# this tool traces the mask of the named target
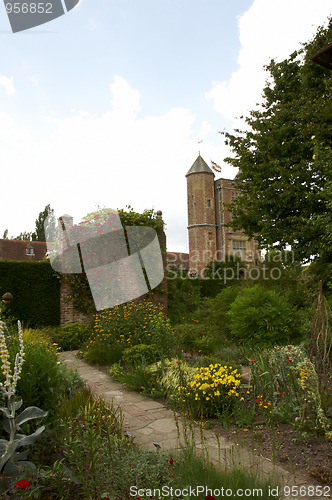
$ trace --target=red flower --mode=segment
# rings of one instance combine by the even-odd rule
[[[207,495],[205,498],[205,500],[216,500],[216,498],[210,495]]]
[[[287,357],[285,358],[289,360],[289,356],[285,356]]]
[[[286,347],[289,349],[287,350],[291,350],[291,346]]]
[[[16,487],[17,485],[19,489],[24,489],[28,488],[30,484],[28,480],[21,480],[17,482],[16,483]]]
[[[292,359],[289,359],[289,362],[292,362]]]
[[[109,497],[104,497],[100,500],[110,500]]]
[[[169,461],[169,462],[172,466],[173,463],[173,461],[172,457]]]
[[[284,395],[283,394],[282,392],[280,393],[279,394],[280,397]]]

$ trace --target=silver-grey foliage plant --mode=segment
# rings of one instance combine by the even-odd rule
[[[9,435],[9,439],[0,439],[0,474],[14,478],[20,471],[23,465],[33,465],[27,461],[29,449],[19,450],[23,447],[31,446],[41,434],[45,428],[44,426],[39,427],[35,432],[29,435],[22,434],[20,431],[22,425],[30,420],[44,418],[48,413],[37,407],[33,406],[24,409],[20,414],[16,416],[16,411],[20,409],[23,403],[22,399],[17,400],[16,395],[16,387],[22,371],[22,367],[24,360],[24,347],[21,323],[18,322],[19,351],[16,355],[13,374],[12,374],[7,346],[6,342],[5,331],[8,331],[5,323],[0,320],[0,356],[2,364],[1,369],[5,378],[4,382],[0,384],[0,390],[4,399],[4,406],[0,407],[3,417],[3,428]]]

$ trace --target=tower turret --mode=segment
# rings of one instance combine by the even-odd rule
[[[214,189],[214,173],[209,167],[200,155],[199,155],[189,170],[186,175],[187,181],[188,224],[189,244],[189,266],[190,272],[195,272],[200,275],[208,263],[215,259],[216,251],[216,225],[215,212]]]

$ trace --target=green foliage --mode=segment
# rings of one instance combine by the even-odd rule
[[[88,346],[84,354],[87,360],[95,362],[99,364],[104,364],[107,356],[108,364],[112,355],[112,362],[117,362],[121,357],[122,352],[129,347],[142,344],[149,345],[153,345],[157,350],[159,358],[169,356],[170,351],[173,340],[173,331],[168,320],[158,306],[154,306],[151,302],[145,301],[136,302],[132,301],[102,312],[97,314],[95,321],[93,332],[89,340]],[[98,359],[98,352],[102,357]],[[115,358],[112,353],[116,354]]]
[[[86,344],[92,332],[92,327],[88,325],[84,325],[79,323],[68,323],[55,328],[49,329],[49,335],[53,342],[53,343],[57,344],[58,348],[64,351],[71,350],[75,350],[79,349]]]
[[[9,304],[4,307],[2,314],[3,317],[11,317],[21,320],[23,324],[35,327],[58,325],[60,321],[60,286],[59,281],[49,262],[30,262],[0,261],[0,294],[1,296],[6,292],[10,291],[14,298]]]
[[[221,281],[225,285],[229,285],[236,280],[243,278],[245,266],[240,257],[232,255],[227,255],[227,258],[225,262],[221,262],[215,261],[209,263],[206,267],[204,271],[204,277],[209,278],[213,278]]]
[[[303,346],[288,345],[283,347],[276,347],[272,349],[256,353],[255,359],[251,361],[252,384],[256,401],[262,406],[261,402],[265,400],[265,405],[269,410],[268,419],[276,421],[293,422],[300,430],[309,430],[319,432],[327,432],[327,419],[322,408],[318,384],[318,379],[312,359],[308,358]]]
[[[90,340],[94,341],[98,340],[102,340],[110,344],[122,344],[127,347],[142,342],[149,336],[148,329],[150,323],[155,315],[159,314],[160,308],[147,301],[141,302],[132,301],[101,312],[96,315],[93,334]]]
[[[41,408],[49,413],[48,419],[53,419],[60,399],[65,391],[69,392],[75,390],[73,389],[82,384],[81,380],[75,372],[72,372],[62,365],[58,364],[57,352],[49,346],[46,342],[36,340],[32,341],[24,340],[25,360],[22,369],[21,377],[18,381],[17,386],[17,394],[24,400],[24,407],[31,406],[36,406]],[[15,354],[18,349],[18,340],[12,337],[8,346],[11,359],[15,359]]]
[[[185,384],[190,381],[196,372],[194,368],[187,363],[175,358],[170,360],[166,360],[164,364],[159,363],[150,367],[150,371],[153,373],[161,368],[163,373],[160,378],[160,383],[165,389],[168,393],[177,391],[178,387]]]
[[[75,309],[86,314],[94,314],[96,310],[92,294],[87,277],[85,272],[79,274],[68,274],[64,275],[64,279],[70,284],[70,288],[71,290],[68,296],[67,300],[72,302]]]
[[[201,295],[200,288],[203,280],[184,278],[172,278],[170,274],[167,281],[168,293],[168,315],[173,324],[180,321],[183,316],[191,313],[199,308],[201,300]]]
[[[207,302],[205,308],[202,313],[201,321],[207,324],[210,323],[210,328],[227,339],[230,334],[230,323],[228,315],[231,306],[239,294],[242,289],[237,285],[233,285],[232,287],[228,287],[223,290],[213,299]]]
[[[101,398],[100,400],[90,402],[85,406],[80,409],[77,415],[67,417],[64,423],[64,433],[63,452],[73,476],[80,485],[82,493],[81,498],[89,499],[92,498],[100,498],[104,496],[104,492],[110,488],[112,483],[112,478],[110,472],[112,462],[115,456],[118,445],[125,451],[126,442],[121,447],[121,440],[119,440],[122,428],[122,421],[118,411],[114,409],[112,405],[108,406]]]
[[[223,291],[226,285],[222,279],[215,278],[217,279],[210,278],[208,279],[192,278],[187,277],[183,278],[178,277],[174,278],[168,275],[168,313],[172,324],[181,322],[183,317],[193,313],[201,308],[206,298],[213,298]],[[226,283],[233,285],[235,280],[228,282]]]
[[[126,384],[129,389],[134,390],[147,395],[152,395],[156,392],[161,393],[161,385],[157,379],[154,374],[143,359],[139,364],[132,365],[125,369],[123,367],[116,363],[110,368],[110,373],[113,378],[118,381]]]
[[[328,70],[310,61],[310,57],[320,48],[331,40],[332,22],[330,18],[326,27],[319,28],[314,38],[306,44],[304,48],[279,63],[272,59],[266,67],[269,78],[263,94],[263,103],[246,118],[247,128],[234,134],[226,134],[226,142],[231,146],[233,156],[225,160],[233,166],[239,168],[237,179],[243,195],[230,205],[233,215],[232,228],[237,229],[243,228],[249,236],[256,238],[262,247],[276,245],[282,249],[289,244],[296,253],[299,260],[331,254],[331,246],[328,242],[326,228],[321,223],[329,211],[326,189],[331,181],[331,169],[327,167],[327,161],[315,161],[315,145],[311,137],[315,136],[322,149],[331,145],[331,74]]]
[[[125,348],[125,346],[117,344],[112,344],[97,340],[90,344],[89,344],[88,348],[83,350],[83,358],[87,360],[89,363],[104,366],[109,366],[113,364],[118,362],[122,358],[122,354]]]
[[[242,364],[247,364],[247,358],[245,355],[245,349],[239,346],[235,345],[224,345],[220,347],[209,356],[200,356],[194,364],[196,366],[202,367],[211,364],[221,364],[222,366],[227,365],[231,365],[235,369],[240,370]]]
[[[328,174],[328,178],[322,195],[327,208],[325,213],[317,214],[308,222],[309,227],[316,231],[321,237],[315,240],[317,247],[315,252],[319,257],[314,264],[310,266],[310,274],[317,279],[319,278],[324,280],[326,284],[326,288],[332,289],[332,201],[332,147],[321,144],[316,138],[313,139],[314,149],[314,164],[319,165],[319,169],[324,169]]]
[[[32,466],[31,462],[26,462],[29,451],[26,447],[32,445],[41,435],[45,428],[44,426],[39,427],[36,431],[28,435],[22,434],[21,426],[32,420],[37,420],[39,421],[47,415],[48,413],[35,406],[25,408],[19,415],[15,417],[16,411],[21,408],[23,401],[19,400],[17,401],[13,393],[6,401],[6,406],[0,408],[3,418],[3,428],[9,435],[8,442],[5,438],[0,440],[0,473],[6,475],[8,479],[15,481],[23,468],[27,465]],[[24,450],[20,449],[24,447]]]
[[[196,323],[196,324],[192,321],[188,320],[188,322],[180,324],[176,326],[176,331],[178,339],[178,345],[182,347],[182,349],[186,351],[192,348],[194,351],[198,351],[202,354],[207,355],[212,353],[217,347],[220,343],[220,339],[212,334],[214,333],[207,332],[208,327],[206,327],[204,323]]]
[[[246,491],[246,498],[252,500],[257,498],[257,489],[262,489],[262,494],[261,498],[267,499],[270,495],[271,489],[275,489],[278,483],[277,479],[271,481],[271,477],[267,478],[262,478],[258,468],[242,468],[232,462],[230,467],[226,465],[225,469],[220,467],[216,467],[208,458],[203,455],[197,455],[193,447],[189,447],[181,453],[177,453],[174,457],[174,463],[175,469],[183,484],[188,485],[200,485],[205,488],[215,491],[221,490],[221,484],[225,491],[229,490],[234,491],[236,484],[236,489]],[[218,495],[215,500],[222,500],[225,495]],[[279,495],[272,498],[278,499]],[[205,495],[200,498],[204,499]]]
[[[141,363],[143,359],[148,365],[154,362],[160,358],[160,354],[156,345],[151,344],[151,345],[140,344],[128,348],[123,351],[122,359],[122,363],[127,366],[132,365],[134,366]]]
[[[26,427],[28,421],[35,420],[39,420],[47,415],[46,412],[34,406],[30,406],[26,408],[16,417],[16,412],[23,406],[23,400],[17,398],[17,384],[22,374],[22,369],[25,355],[21,323],[18,323],[18,337],[17,348],[13,356],[10,356],[8,348],[8,340],[6,337],[7,330],[5,325],[1,320],[0,325],[0,353],[2,365],[1,370],[1,378],[0,391],[6,405],[0,408],[3,420],[3,429],[5,433],[9,434],[9,439],[0,439],[0,472],[3,480],[0,485],[0,490],[5,496],[7,488],[11,486],[7,481],[16,481],[21,470],[28,465],[30,469],[35,466],[27,460],[29,452],[26,447],[34,443],[44,430],[44,426],[40,427],[34,432],[27,435],[22,432],[22,426]]]
[[[219,349],[221,344],[225,344],[230,336],[231,332],[230,327],[230,321],[228,315],[229,308],[241,290],[240,286],[234,285],[225,288],[213,298],[209,298],[201,299],[201,304],[200,309],[196,310],[191,316],[182,317],[182,322],[176,325],[175,329],[177,333],[178,342],[184,350],[192,349],[196,351],[199,350],[204,355],[210,354]]]
[[[286,343],[290,339],[294,340],[300,338],[301,334],[301,325],[296,324],[296,311],[294,307],[289,304],[287,295],[283,295],[274,290],[264,290],[258,284],[250,288],[244,289],[233,302],[228,313],[231,324],[230,326],[233,339],[239,342],[251,345],[262,345],[269,346],[279,343]]]

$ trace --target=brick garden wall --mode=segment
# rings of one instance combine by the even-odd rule
[[[94,318],[94,314],[85,314],[75,309],[72,300],[69,299],[71,292],[71,287],[64,277],[62,276],[60,288],[60,324],[63,324],[77,322],[83,324],[92,324]],[[158,231],[158,236],[162,253],[164,272],[164,278],[161,284],[152,292],[134,300],[137,301],[150,301],[155,305],[160,305],[167,316],[168,309],[167,284],[166,272],[167,273],[166,265],[167,267],[166,254],[166,236],[164,230]]]

